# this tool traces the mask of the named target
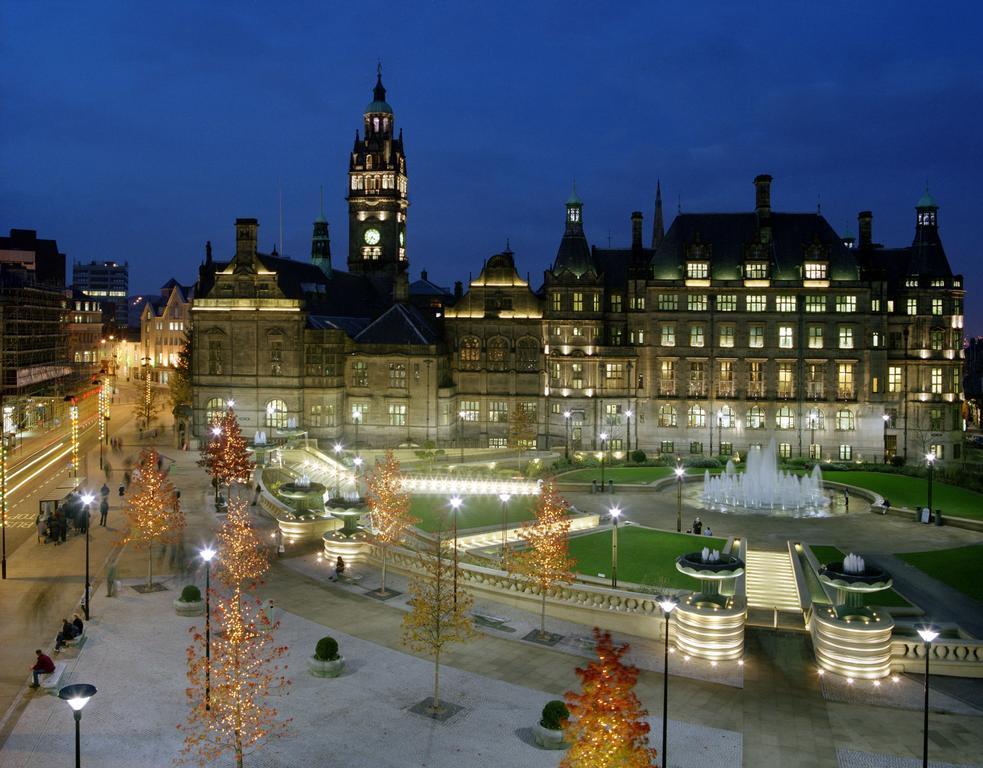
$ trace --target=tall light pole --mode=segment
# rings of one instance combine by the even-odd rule
[[[359,497],[360,492],[359,479],[359,475],[363,460],[359,455],[353,458],[353,464],[355,468],[353,474],[353,480],[356,497]]]
[[[335,475],[335,497],[340,499],[340,463],[343,450],[343,444],[337,441],[333,446],[333,450],[336,458]]]
[[[451,498],[449,503],[452,511],[453,537],[453,600],[455,609],[457,605],[458,583],[458,523],[457,519],[458,513],[463,501],[460,497],[455,496]]]
[[[205,707],[206,711],[210,711],[210,564],[212,560],[216,555],[216,551],[209,546],[201,550],[200,555],[205,564],[206,570],[206,589],[205,596],[206,618],[205,638],[206,642],[205,683]]]
[[[612,546],[611,550],[612,576],[612,589],[617,588],[618,538],[618,521],[622,511],[618,506],[613,506],[609,511],[612,521]]]
[[[936,457],[934,453],[926,453],[925,458],[928,467],[927,478],[928,485],[927,492],[927,503],[930,519],[933,511],[933,473]]]
[[[682,517],[681,513],[682,507],[682,496],[683,478],[685,474],[685,469],[681,466],[677,466],[674,470],[677,482],[677,532],[681,532],[681,527]]]
[[[359,440],[358,436],[361,419],[361,414],[356,412],[352,414],[352,418],[355,430],[354,441],[354,448],[356,451],[358,450]]]
[[[600,461],[601,475],[601,492],[604,493],[605,474],[604,476],[605,468],[605,462],[604,464],[606,444],[608,437],[608,433],[602,432],[599,436],[601,443]]]
[[[671,613],[677,605],[676,599],[664,598],[658,602],[665,616],[665,639],[664,668],[662,742],[662,768],[667,768],[668,764],[667,759],[668,706],[668,685],[669,673],[668,668],[670,640],[669,634]]]
[[[507,541],[507,523],[508,503],[510,499],[510,494],[506,493],[501,493],[499,496],[502,506],[502,547],[501,560],[502,568],[505,569],[505,564]]]
[[[925,668],[924,701],[923,740],[923,768],[928,768],[928,744],[929,692],[930,684],[929,680],[930,670],[931,644],[938,636],[939,632],[932,627],[921,627],[917,630],[925,644]]]
[[[81,768],[80,753],[80,725],[82,709],[91,698],[97,693],[97,689],[92,684],[73,684],[61,688],[58,694],[59,698],[66,701],[72,709],[75,722],[75,768]]]
[[[890,415],[886,413],[882,414],[883,428],[883,460],[886,465],[888,463],[887,440],[888,435],[887,434],[888,427],[890,420]]]
[[[722,409],[718,410],[716,415],[718,443],[718,453],[722,453],[722,433],[723,413]]]
[[[627,449],[626,456],[627,460],[626,463],[630,463],[631,455],[631,421],[633,414],[633,409],[626,409],[626,443]]]
[[[814,410],[809,413],[808,419],[810,430],[810,455],[812,451],[812,448],[815,444],[815,433],[818,423],[818,413]],[[818,458],[818,456],[814,458]]]
[[[563,412],[565,422],[565,448],[564,455],[566,461],[569,461],[570,426],[570,420],[572,415],[571,411],[567,410]]]
[[[431,387],[431,366],[434,361],[428,358],[424,361],[427,369],[426,389],[426,427],[425,442],[429,442],[430,431]]]
[[[7,482],[7,472],[6,439],[2,417],[2,395],[0,395],[0,537],[2,537],[2,555],[0,555],[0,577],[5,580],[7,576],[6,541]]]
[[[222,427],[216,424],[210,430],[215,441],[219,440],[222,434]],[[218,502],[219,488],[218,477],[213,478],[214,486],[214,496],[216,507]]]
[[[90,528],[91,518],[89,506],[93,503],[94,497],[91,493],[86,493],[81,498],[84,508],[85,538],[85,579],[83,611],[87,622],[90,617]]]
[[[466,413],[463,409],[458,412],[458,439],[460,454],[460,464],[464,462],[463,426],[466,414]]]

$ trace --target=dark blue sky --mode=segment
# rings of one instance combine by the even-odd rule
[[[940,204],[942,234],[953,269],[968,276],[968,332],[983,333],[983,268],[979,261],[983,118],[983,13],[975,3],[687,3],[478,3],[294,2],[51,3],[14,0],[0,4],[0,229],[25,226],[57,240],[70,259],[128,259],[132,292],[154,290],[172,276],[191,283],[209,238],[219,259],[232,254],[236,216],[257,216],[264,251],[277,240],[278,185],[282,186],[285,253],[306,259],[322,183],[336,264],[347,254],[346,159],[381,57],[385,86],[406,140],[411,200],[407,242],[414,279],[422,267],[444,285],[465,278],[509,239],[521,269],[531,271],[536,286],[553,257],[563,228],[563,204],[576,178],[589,238],[598,245],[626,243],[630,236],[630,211],[641,208],[649,230],[656,179],[661,178],[668,224],[678,202],[688,211],[749,210],[753,205],[752,177],[763,171],[774,175],[773,204],[777,210],[815,210],[817,199],[836,230],[856,230],[856,211],[873,209],[875,239],[888,245],[907,245],[913,233],[914,205],[927,181]]]

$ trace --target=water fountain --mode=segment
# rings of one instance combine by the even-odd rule
[[[727,510],[738,509],[758,511],[787,511],[807,514],[823,512],[829,505],[829,499],[822,493],[822,475],[818,463],[810,474],[801,476],[778,469],[776,442],[772,438],[766,450],[752,449],[747,455],[745,472],[738,473],[732,460],[728,462],[723,473],[717,476],[711,476],[708,470],[705,474],[702,497],[703,502]]]

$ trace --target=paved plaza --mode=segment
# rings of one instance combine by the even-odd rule
[[[516,632],[482,631],[473,643],[453,647],[444,659],[444,695],[466,709],[446,723],[436,725],[407,711],[431,692],[432,664],[405,651],[400,642],[401,601],[381,602],[363,596],[378,577],[370,567],[356,568],[363,578],[359,587],[328,582],[328,569],[317,563],[315,546],[296,544],[275,562],[259,595],[281,608],[292,690],[277,706],[293,720],[289,736],[246,763],[261,766],[297,765],[552,766],[560,757],[531,745],[529,730],[544,702],[578,686],[574,670],[588,655],[575,642],[549,649],[519,640],[535,619],[523,611],[487,604],[486,609],[508,615]],[[918,677],[901,676],[896,693],[837,693],[817,677],[809,636],[801,632],[748,629],[745,667],[680,669],[670,682],[670,766],[906,766],[921,755],[921,711],[910,703],[922,693]],[[184,659],[188,626],[199,620],[176,617],[170,604],[183,584],[202,581],[191,560],[195,547],[210,540],[217,523],[205,474],[195,465],[197,454],[161,448],[175,462],[170,476],[181,492],[188,521],[184,546],[158,553],[155,565],[169,591],[143,596],[126,587],[118,599],[105,598],[104,569],[112,561],[126,583],[134,583],[146,573],[146,554],[113,547],[113,531],[93,529],[93,617],[83,649],[65,653],[71,664],[63,682],[93,682],[99,690],[83,716],[83,752],[98,766],[169,766],[180,744],[175,726],[185,720]],[[57,619],[78,601],[80,540],[53,549],[27,538],[11,554],[12,589],[4,589],[3,665],[0,766],[60,766],[71,753],[71,714],[64,702],[26,688],[33,647],[50,648]],[[783,520],[703,515],[718,535],[738,535],[779,546],[788,538],[889,553],[979,541],[980,533],[911,525],[902,519],[857,513],[831,520]],[[978,681],[950,686],[937,677],[939,691],[932,704],[931,755],[938,764],[977,765],[983,752],[983,722]],[[674,529],[675,501],[632,489],[610,496],[571,493],[571,500],[584,511],[601,511],[613,500],[622,504],[630,521]],[[633,644],[641,671],[637,692],[652,717],[654,746],[658,746],[662,697],[661,643],[623,636]],[[310,677],[304,664],[317,639],[327,633],[338,639],[349,670],[335,681]],[[555,629],[567,635],[589,636],[590,627],[555,621]],[[121,430],[130,454],[143,445],[131,428]],[[399,744],[399,761],[387,763],[382,756]],[[271,522],[258,516],[255,522],[268,538]],[[109,525],[121,522],[115,498]]]

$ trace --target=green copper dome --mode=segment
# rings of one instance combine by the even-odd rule
[[[576,187],[574,183],[572,192],[569,198],[566,203],[567,206],[582,206],[583,202],[578,196],[576,192]]]
[[[392,108],[386,101],[386,90],[381,81],[381,63],[377,73],[377,82],[373,91],[373,101],[368,104],[365,110],[366,113],[383,113],[392,114]]]
[[[916,205],[917,208],[937,208],[939,207],[934,197],[930,193],[927,187],[926,188]]]

